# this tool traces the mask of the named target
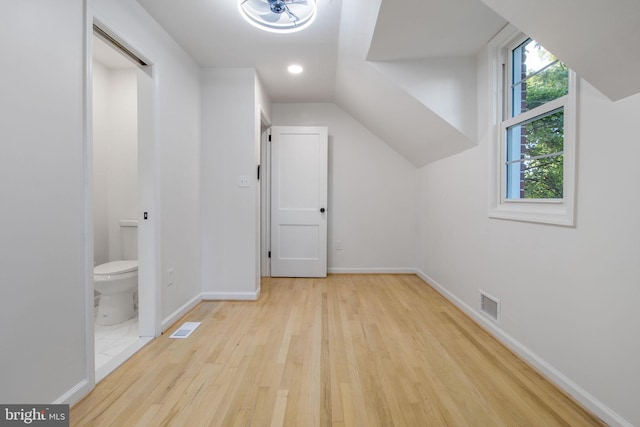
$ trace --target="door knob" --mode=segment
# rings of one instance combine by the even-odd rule
[[[325,208],[323,207],[324,208],[320,208],[320,212],[323,213],[325,212]]]

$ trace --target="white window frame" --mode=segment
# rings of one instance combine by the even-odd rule
[[[507,115],[510,98],[510,91],[507,87],[511,49],[519,43],[529,38],[510,24],[493,38],[489,45],[489,74],[492,99],[491,129],[493,134],[489,141],[490,149],[489,217],[493,218],[567,226],[575,226],[576,144],[577,114],[577,77],[573,71],[569,69],[569,94],[545,104],[542,110],[541,106],[512,118]],[[563,173],[563,199],[506,199],[506,133],[508,127],[558,108],[564,109]]]

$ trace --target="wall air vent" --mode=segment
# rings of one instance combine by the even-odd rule
[[[493,320],[499,323],[500,307],[500,300],[481,290],[480,291],[480,308],[482,313],[483,313]]]

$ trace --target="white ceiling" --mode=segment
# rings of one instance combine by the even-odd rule
[[[529,0],[481,0],[495,10],[524,32],[534,38],[591,84],[612,100],[616,101],[640,92],[640,0],[616,0],[612,1],[592,0],[537,0],[533,3]]]
[[[382,1],[367,59],[371,61],[461,56],[472,56],[492,38],[501,27],[505,25],[506,21],[478,0],[459,0],[439,1],[427,0],[421,1],[409,0],[404,2]]]
[[[612,99],[620,99],[640,91],[640,80],[636,77],[640,64],[640,1],[558,0],[397,0],[318,0],[318,17],[311,27],[292,34],[273,34],[256,29],[244,21],[239,14],[236,0],[137,0],[201,67],[254,68],[273,102],[334,102],[415,165],[419,167],[474,146],[477,142],[475,116],[475,92],[468,88],[469,81],[475,86],[475,54],[509,21],[542,43],[592,84]],[[292,76],[286,70],[291,63],[298,63],[305,68],[304,74]]]
[[[286,34],[276,34],[262,31],[250,25],[240,16],[236,0],[191,0],[187,1],[165,0],[137,0],[141,5],[153,16],[192,57],[201,67],[246,67],[255,68],[273,102],[330,102],[333,98],[341,8],[341,0],[317,0],[318,15],[311,27],[296,33]],[[298,62],[306,70],[302,75],[293,76],[288,74],[287,65]]]
[[[384,73],[385,67],[376,67],[373,61],[464,56],[469,58],[507,23],[479,0],[405,0],[398,6],[400,2],[389,0],[317,0],[318,14],[316,21],[306,30],[289,34],[273,34],[256,29],[244,21],[238,12],[237,0],[137,0],[189,54],[202,67],[231,67],[254,68],[273,102],[334,102],[417,167],[472,147],[475,143],[474,135],[470,136],[449,117],[444,118],[423,102],[424,96],[412,94]],[[304,73],[296,76],[289,75],[286,70],[288,65],[295,62],[305,67]],[[465,72],[475,81],[474,60]],[[463,126],[475,129],[475,118]],[[426,71],[433,69],[432,64],[423,64]],[[432,106],[443,99],[430,99]]]
[[[340,27],[360,24],[341,22],[342,0],[317,0],[318,16],[312,26],[302,31],[290,34],[273,34],[256,29],[244,21],[239,14],[236,0],[191,0],[187,1],[165,0],[137,0],[202,67],[254,67],[274,102],[332,102],[334,98],[335,78],[339,49]],[[369,55],[370,60],[402,59],[436,56],[472,55],[504,25],[504,20],[478,0],[404,0],[399,8],[397,2],[383,1],[379,14],[377,1],[370,1],[368,5],[374,8],[377,21]],[[286,72],[287,65],[296,62],[305,68],[303,75],[291,76]]]

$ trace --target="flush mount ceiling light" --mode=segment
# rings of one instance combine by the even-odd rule
[[[297,64],[293,64],[288,67],[288,69],[289,73],[294,74],[299,74],[303,72],[303,67]]]
[[[262,30],[279,33],[289,33],[299,31],[309,26],[315,20],[317,8],[316,0],[238,0],[238,5],[240,12],[244,19],[252,25]]]

